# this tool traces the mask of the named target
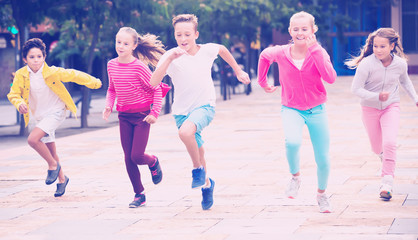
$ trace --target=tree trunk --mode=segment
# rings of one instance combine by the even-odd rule
[[[16,49],[15,54],[16,54],[15,59],[16,57],[15,64],[15,69],[16,71],[22,67],[23,65],[23,60],[21,56],[20,55],[21,51],[20,51],[23,45],[28,39],[28,33],[29,29],[27,28],[22,20],[20,7],[18,1],[16,0],[12,0],[11,2],[13,14],[13,18],[14,18],[16,22],[16,26],[19,32],[16,36],[15,41],[15,45]],[[23,116],[24,115],[20,115],[20,126],[19,135],[22,136],[27,136],[29,135],[28,128],[25,127],[25,122]]]
[[[84,86],[82,88],[82,99],[81,120],[81,128],[87,128],[88,126],[88,117],[91,98],[90,95],[91,94],[90,89]],[[100,23],[97,23],[93,30],[93,35],[92,42],[89,49],[88,53],[87,68],[87,72],[88,74],[92,74],[94,55],[95,46],[96,46],[99,36],[100,27]]]
[[[251,57],[250,53],[251,49],[251,42],[248,37],[247,37],[245,41],[246,49],[245,69],[245,70],[248,74],[250,79],[252,79],[251,70],[251,61],[250,57]],[[246,85],[246,95],[248,95],[250,94],[252,90],[251,88],[251,84],[247,84],[249,85]]]

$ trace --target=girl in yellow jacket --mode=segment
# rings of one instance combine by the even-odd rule
[[[46,53],[46,47],[42,40],[37,38],[34,38],[27,41],[22,48],[22,53],[23,59],[27,66],[23,67],[16,72],[10,92],[7,96],[9,100],[17,109],[22,114],[24,114],[25,126],[29,124],[29,109],[36,122],[36,126],[31,132],[28,137],[28,144],[37,151],[42,158],[44,158],[48,165],[46,184],[50,185],[58,179],[57,189],[54,195],[56,197],[62,196],[68,183],[69,179],[64,173],[59,163],[59,159],[56,151],[55,138],[55,131],[65,119],[66,115],[66,108],[75,114],[76,108],[71,96],[62,82],[73,82],[94,89],[101,88],[101,81],[85,73],[75,70],[56,67],[50,67],[45,63]]]

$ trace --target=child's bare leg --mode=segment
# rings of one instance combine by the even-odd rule
[[[55,142],[49,142],[51,143],[46,143],[46,145],[54,159],[58,162],[59,162],[59,158],[56,152],[56,147]],[[65,176],[63,172],[62,167],[59,173],[59,183],[64,183],[65,179]]]
[[[202,145],[199,149],[200,162],[204,168],[206,173],[206,185],[209,185],[210,181],[209,183],[208,173],[206,165],[205,155],[204,157],[205,152],[203,147]]]
[[[201,161],[200,160],[200,155],[198,145],[195,138],[196,128],[195,124],[189,121],[185,121],[182,125],[179,130],[179,136],[182,141],[185,145],[188,152],[191,158],[193,164],[193,168],[197,168],[202,166],[203,165]]]
[[[51,170],[56,170],[57,168],[57,162],[52,155],[46,144],[41,141],[40,139],[45,136],[45,132],[39,128],[35,127],[30,134],[28,138],[28,143],[32,148],[36,150],[41,157],[48,163],[48,169]]]

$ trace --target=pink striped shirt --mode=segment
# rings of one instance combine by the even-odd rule
[[[116,110],[120,112],[143,112],[151,109],[150,115],[158,117],[162,106],[162,89],[160,85],[154,87],[150,85],[150,80],[152,73],[148,66],[136,58],[132,63],[119,63],[117,57],[108,62],[107,68],[109,79],[109,85],[106,98],[106,107],[113,108],[116,97],[117,99]]]

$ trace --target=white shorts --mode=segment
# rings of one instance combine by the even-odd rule
[[[46,134],[45,136],[41,138],[41,141],[45,143],[55,142],[55,130],[62,124],[66,117],[66,109],[59,109],[61,110],[54,111],[46,115],[42,118],[38,120],[36,120],[36,127],[37,127],[44,131]]]

